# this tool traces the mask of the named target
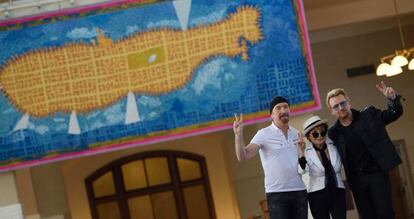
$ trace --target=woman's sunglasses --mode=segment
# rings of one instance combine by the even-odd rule
[[[315,131],[311,133],[310,133],[313,137],[314,138],[318,138],[319,136],[324,137],[325,137],[327,133],[324,129],[323,131],[319,132],[321,131]]]

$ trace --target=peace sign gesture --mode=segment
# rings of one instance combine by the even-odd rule
[[[305,148],[306,145],[303,137],[303,133],[302,132],[298,132],[298,142],[297,140],[298,147],[299,157],[300,157],[304,156],[304,152]]]
[[[378,83],[376,86],[378,90],[382,93],[383,93],[384,96],[392,100],[394,100],[396,98],[396,94],[395,90],[391,87],[387,87],[385,83],[382,80],[379,86]]]
[[[240,113],[239,117],[236,112],[234,115],[235,116],[235,120],[233,124],[233,130],[236,136],[237,135],[241,135],[243,132],[243,115],[244,114]]]

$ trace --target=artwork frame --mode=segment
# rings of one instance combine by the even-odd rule
[[[321,109],[302,2],[298,0],[206,2],[185,0],[181,5],[168,1],[125,1],[120,4],[105,4],[68,10],[1,22],[0,39],[6,52],[0,54],[1,65],[0,82],[3,91],[0,100],[0,119],[5,122],[0,131],[0,172],[57,161],[140,146],[228,129],[232,127],[233,113],[244,113],[246,125],[269,120],[268,103],[273,95],[283,95],[289,99],[293,116]],[[121,20],[132,16],[140,20],[135,25]],[[159,13],[158,21],[139,14],[143,14]],[[27,30],[34,31],[39,40],[29,39]],[[11,38],[20,40],[16,49],[10,46]],[[34,63],[40,68],[34,68],[29,60],[41,60]],[[30,84],[38,79],[42,85]],[[130,51],[129,47],[136,47],[138,52]],[[130,46],[117,47],[128,42]],[[180,50],[184,58],[178,59]],[[81,54],[95,54],[86,57]],[[145,37],[147,44],[141,43]]]

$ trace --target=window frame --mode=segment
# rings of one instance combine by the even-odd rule
[[[184,198],[183,189],[186,188],[198,185],[203,185],[206,198],[209,214],[211,219],[216,219],[216,216],[211,191],[209,179],[206,162],[204,157],[196,154],[181,151],[167,150],[159,150],[155,151],[143,152],[124,157],[108,163],[91,174],[85,179],[85,183],[91,215],[93,219],[99,219],[97,208],[97,204],[113,201],[117,201],[120,213],[122,219],[130,219],[128,203],[129,198],[161,192],[169,191],[173,192],[178,216],[179,219],[187,219],[186,204]],[[168,168],[171,179],[171,183],[153,186],[148,185],[148,187],[144,188],[135,189],[128,191],[125,190],[122,172],[122,166],[133,161],[142,160],[157,157],[167,157]],[[115,194],[113,195],[103,197],[95,198],[93,187],[93,182],[100,177],[108,172],[112,170],[112,174],[115,188]],[[180,158],[192,160],[198,163],[200,167],[201,178],[189,180],[184,182],[180,181],[177,158]]]

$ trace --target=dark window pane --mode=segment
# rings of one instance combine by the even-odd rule
[[[194,179],[197,179],[201,178],[201,174],[199,162],[188,159],[178,158],[177,161],[180,177],[181,181],[186,181]]]
[[[169,183],[171,182],[171,180],[169,172],[167,158],[165,157],[155,157],[157,158],[153,158],[145,159],[145,164],[148,176],[149,184],[151,186]]]
[[[112,171],[109,171],[94,181],[92,186],[94,191],[95,197],[101,197],[105,196],[114,195],[115,194],[115,190],[113,178]]]
[[[154,219],[154,216],[151,201],[150,196],[146,195],[148,196],[142,196],[129,199],[128,202],[129,210],[131,219]]]
[[[178,218],[175,201],[174,196],[172,191],[167,192],[157,193],[151,195],[153,207],[156,216],[154,217],[157,219],[178,219]]]
[[[195,186],[187,188],[184,189],[184,196],[188,218],[191,219],[208,219],[210,218],[207,201],[204,189],[204,186],[200,185],[199,186]]]
[[[121,219],[121,217],[119,207],[117,202],[110,202],[108,203],[98,204],[97,207],[98,215],[99,219]]]
[[[147,186],[143,162],[142,160],[138,160],[126,164],[122,166],[122,173],[124,181],[124,186],[127,191],[130,190],[142,188],[148,187]]]

